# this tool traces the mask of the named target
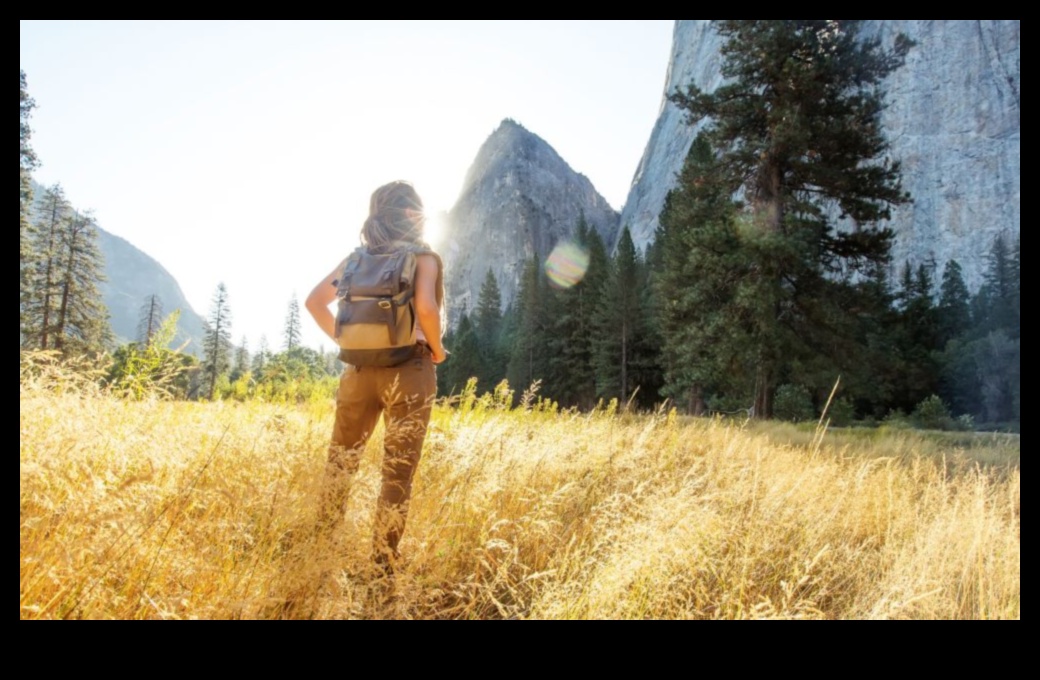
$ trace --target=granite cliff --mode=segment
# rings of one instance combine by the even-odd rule
[[[905,263],[936,265],[938,275],[947,261],[954,258],[961,264],[967,285],[974,290],[981,282],[990,245],[999,233],[1016,238],[1020,232],[1020,20],[882,20],[864,22],[860,33],[865,37],[879,36],[886,45],[896,33],[903,32],[916,42],[903,67],[890,75],[885,83],[888,104],[881,121],[891,145],[891,155],[903,163],[903,186],[911,193],[914,203],[896,208],[888,225],[894,230],[893,265],[895,275]],[[652,240],[663,204],[688,151],[696,130],[685,123],[683,112],[666,99],[668,94],[692,82],[709,92],[721,83],[720,39],[707,20],[678,20],[674,29],[673,45],[660,112],[621,215],[621,224],[630,225],[637,246],[644,247]]]
[[[582,214],[609,245],[615,240],[618,229],[618,214],[595,189],[587,177],[574,171],[547,142],[508,118],[502,122],[483,144],[468,172],[458,199],[448,214],[446,232],[442,251],[445,267],[450,321],[454,324],[463,309],[473,310],[488,268],[497,276],[504,305],[508,305],[516,293],[524,262],[534,256],[545,258],[556,243],[571,236]]]

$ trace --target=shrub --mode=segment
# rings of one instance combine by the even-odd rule
[[[815,420],[817,415],[813,406],[811,395],[806,387],[798,385],[785,384],[780,386],[777,390],[774,405],[774,415],[778,418],[794,422]]]
[[[918,427],[929,429],[937,429],[944,430],[953,429],[954,424],[947,407],[941,398],[933,394],[922,401],[917,405],[911,416],[912,423]]]
[[[842,397],[832,401],[827,411],[827,417],[832,425],[839,427],[845,427],[851,425],[855,418],[855,407],[848,398]]]

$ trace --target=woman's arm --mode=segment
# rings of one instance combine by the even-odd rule
[[[344,260],[324,278],[315,287],[308,296],[305,303],[307,309],[315,320],[322,331],[335,342],[335,317],[328,307],[336,297],[337,288],[331,283],[342,273],[346,260]]]
[[[441,317],[440,310],[436,297],[436,284],[439,272],[439,264],[437,258],[431,255],[420,255],[417,259],[417,266],[418,272],[416,284],[415,306],[419,324],[427,341],[433,352],[433,361],[438,364],[446,360],[446,352],[441,341]]]

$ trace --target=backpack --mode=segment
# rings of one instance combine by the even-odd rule
[[[436,253],[424,246],[407,244],[385,253],[373,253],[363,246],[356,249],[348,258],[337,286],[338,312],[336,318],[336,337],[340,350],[339,360],[355,366],[395,366],[405,362],[415,354],[417,317],[414,305],[415,282],[417,271],[417,255]]]

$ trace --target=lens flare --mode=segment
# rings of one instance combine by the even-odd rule
[[[551,284],[556,287],[562,289],[570,288],[580,282],[586,273],[589,263],[589,252],[578,244],[567,242],[561,242],[555,247],[546,260],[545,267],[546,274]]]
[[[445,233],[445,228],[446,214],[442,211],[429,211],[424,214],[423,239],[435,250],[440,248],[443,244]]]

